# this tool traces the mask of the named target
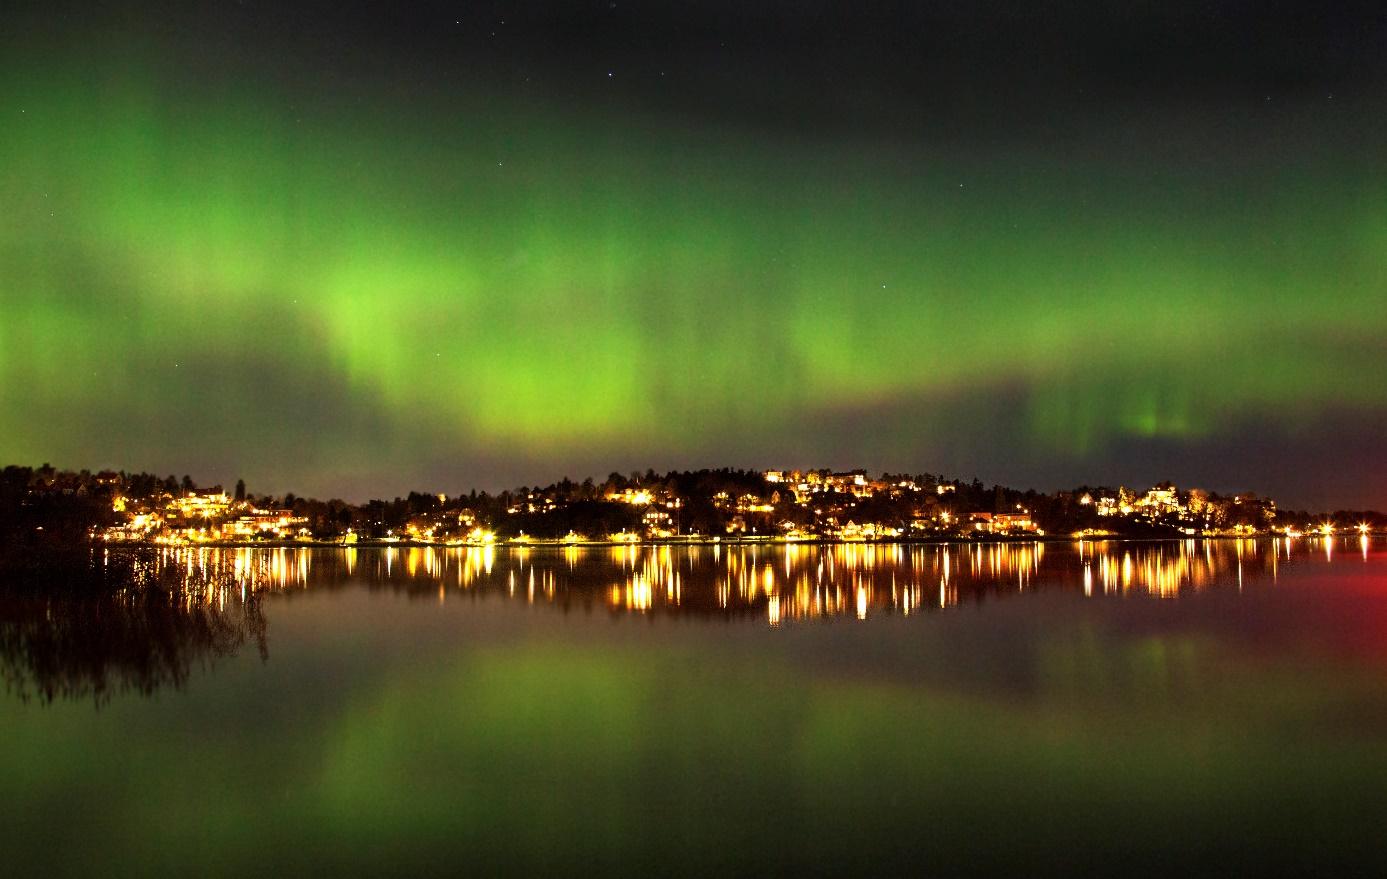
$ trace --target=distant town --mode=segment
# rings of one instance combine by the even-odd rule
[[[1251,493],[1227,495],[1165,482],[1141,488],[1094,486],[1044,493],[947,478],[940,473],[870,475],[866,470],[710,470],[633,473],[490,493],[421,493],[364,503],[254,494],[241,481],[231,488],[145,473],[64,471],[43,467],[7,466],[0,475],[0,536],[11,542],[91,541],[103,544],[233,544],[275,542],[343,544],[404,543],[448,545],[762,541],[897,541],[967,539],[1240,536],[1380,531],[1387,518],[1374,511],[1305,512],[1280,510],[1273,499]]]

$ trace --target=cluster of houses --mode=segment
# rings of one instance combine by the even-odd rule
[[[1225,530],[1237,533],[1253,534],[1268,529],[1277,517],[1277,508],[1273,500],[1252,495],[1235,495],[1230,498],[1219,497],[1198,489],[1181,492],[1173,483],[1159,483],[1140,495],[1122,487],[1114,493],[1099,494],[1085,493],[1077,499],[1080,505],[1091,506],[1098,517],[1169,523],[1192,535],[1210,530],[1216,524]]]
[[[287,509],[261,508],[248,501],[234,500],[218,488],[207,492],[189,491],[174,495],[161,495],[154,499],[134,503],[121,496],[115,498],[112,507],[119,520],[99,533],[102,539],[109,542],[133,541],[168,543],[232,542],[262,539],[287,540],[311,537],[307,520]]]
[[[683,497],[673,479],[616,477],[595,489],[589,481],[579,493],[569,485],[502,494],[501,505],[463,507],[464,498],[412,494],[411,509],[396,519],[369,513],[379,502],[309,518],[294,509],[313,511],[314,502],[277,505],[270,499],[234,499],[221,489],[173,491],[168,484],[140,499],[127,499],[113,482],[115,523],[101,529],[97,536],[108,542],[206,543],[264,540],[333,540],[351,544],[368,535],[353,528],[368,528],[372,540],[475,545],[536,540],[523,527],[544,520],[563,523],[545,539],[572,543],[688,539],[833,540],[862,541],[957,536],[1042,536],[1047,525],[1064,534],[1117,534],[1146,522],[1193,534],[1264,531],[1276,515],[1274,502],[1253,495],[1221,497],[1162,483],[1139,493],[1127,489],[1062,492],[1053,496],[1011,493],[1005,502],[1003,488],[942,481],[933,477],[869,476],[865,470],[768,470],[735,478]],[[564,518],[580,500],[627,512],[615,516],[616,527],[587,529]],[[1041,508],[1041,516],[1028,507],[1033,499]]]

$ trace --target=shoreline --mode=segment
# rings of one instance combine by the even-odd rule
[[[663,547],[833,546],[979,545],[1025,543],[1122,542],[1179,542],[1188,541],[1282,539],[1287,535],[1271,533],[1253,534],[1155,535],[1006,535],[857,539],[819,538],[810,539],[754,538],[715,539],[711,538],[619,540],[553,540],[531,539],[521,541],[461,542],[455,543],[413,540],[360,540],[349,543],[338,540],[185,541],[181,542],[135,541],[91,541],[90,548],[232,548],[381,549],[399,547],[410,548],[473,549],[531,549]],[[1326,537],[1376,536],[1382,532],[1355,532],[1327,535],[1319,533],[1297,534],[1289,539]]]

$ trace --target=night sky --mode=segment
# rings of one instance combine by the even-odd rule
[[[1381,3],[999,3],[830,4],[809,2],[314,5],[248,2],[47,4],[5,11],[0,47],[0,462],[173,471],[267,491],[360,497],[503,487],[648,467],[824,466],[935,472],[1050,490],[1083,482],[1142,485],[1164,478],[1221,490],[1263,489],[1291,506],[1387,507],[1387,10]]]

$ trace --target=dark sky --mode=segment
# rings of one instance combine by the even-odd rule
[[[832,3],[310,4],[250,3],[20,4],[0,35],[1,195],[0,459],[183,472],[269,490],[350,496],[498,486],[656,466],[857,466],[946,473],[1050,489],[1083,481],[1145,483],[1165,478],[1222,490],[1264,489],[1295,505],[1387,506],[1387,471],[1379,451],[1387,416],[1387,165],[1383,162],[1387,13],[1374,3]]]

